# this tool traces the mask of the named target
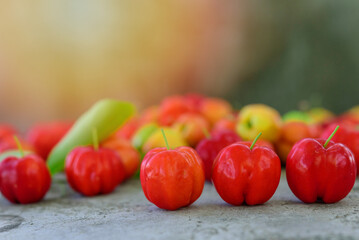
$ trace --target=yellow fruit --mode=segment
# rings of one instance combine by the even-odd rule
[[[248,141],[252,140],[262,131],[262,136],[261,138],[272,142],[276,141],[278,138],[281,125],[281,118],[279,113],[274,109],[266,105],[262,104],[252,104],[244,107],[240,112],[239,119],[236,126],[236,130],[242,139]]]

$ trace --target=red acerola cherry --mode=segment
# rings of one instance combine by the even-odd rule
[[[234,205],[240,205],[244,203],[251,205],[263,204],[271,198],[275,192],[279,184],[281,172],[281,166],[280,159],[272,149],[260,146],[254,146],[257,137],[250,148],[247,144],[235,143],[224,148],[218,155],[213,164],[212,179],[214,185],[221,198],[228,203]]]
[[[67,179],[71,187],[76,191],[86,196],[92,196],[100,194],[107,194],[112,192],[116,187],[119,184],[124,180],[126,173],[122,162],[119,156],[112,150],[104,148],[95,149],[92,147],[75,147],[66,158],[66,165],[65,167]]]
[[[13,203],[19,203],[24,204],[38,202],[43,198],[49,189],[51,184],[51,177],[44,160],[40,157],[34,154],[30,154],[19,158],[11,156],[3,160],[0,164],[0,190],[6,199]]]
[[[153,149],[147,153],[141,165],[140,177],[142,188],[147,199],[158,207],[164,209],[173,210],[190,205],[199,198],[203,190],[205,178],[203,168],[203,164],[197,153],[191,147],[180,147],[173,150],[168,150],[165,148],[157,148]]]
[[[342,144],[326,141],[323,139],[318,139],[306,138],[296,143],[289,154],[286,163],[286,172],[288,184],[295,196],[305,203],[312,203],[321,200],[325,203],[334,203],[339,201],[345,197],[354,186],[357,170],[353,154],[347,147]]]

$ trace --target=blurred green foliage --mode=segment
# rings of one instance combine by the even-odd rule
[[[275,34],[279,35],[279,46],[275,53],[261,70],[253,74],[239,83],[229,95],[232,102],[243,105],[255,102],[261,102],[271,105],[283,113],[290,110],[321,106],[338,113],[342,112],[359,103],[359,1],[315,0],[317,1],[270,1],[276,7],[271,8],[272,14],[270,19],[278,30]],[[256,1],[257,7],[261,6],[262,1]]]

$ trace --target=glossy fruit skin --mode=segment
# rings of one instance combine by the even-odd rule
[[[196,150],[198,154],[202,160],[204,164],[205,173],[205,177],[207,181],[211,181],[213,163],[219,152],[224,148],[229,145],[239,141],[241,140],[240,138],[235,132],[227,130],[222,130],[220,131],[216,131],[216,132],[212,134],[211,138],[207,139],[208,138],[204,139],[197,145]]]
[[[27,137],[29,143],[33,145],[36,153],[46,160],[50,152],[53,148],[66,134],[71,127],[73,123],[63,122],[50,122],[38,124],[32,127],[29,131]]]
[[[51,184],[51,177],[44,160],[40,157],[34,154],[30,154],[20,158],[14,157],[12,156],[5,159],[0,163],[0,189],[4,197],[13,203],[17,203],[26,204],[40,201],[45,195],[49,189]]]
[[[212,178],[213,183],[217,191],[223,200],[230,204],[238,206],[244,203],[251,205],[263,204],[271,198],[275,192],[279,184],[281,172],[281,166],[279,158],[274,151],[266,147],[256,146],[251,150],[247,145],[239,143],[235,143],[224,148],[217,157],[213,165]]]
[[[156,148],[147,153],[141,165],[140,177],[142,188],[147,199],[158,207],[167,210],[173,210],[190,205],[199,198],[203,190],[205,179],[203,167],[203,164],[195,150],[189,147],[179,147],[173,150],[168,150],[164,148]]]
[[[128,140],[116,137],[112,137],[107,140],[100,145],[104,148],[112,149],[113,150],[119,155],[125,169],[125,179],[129,178],[135,174],[140,165],[140,155],[139,153],[132,145]]]
[[[340,125],[340,127],[336,133],[331,140],[334,142],[341,143],[348,147],[354,155],[355,160],[356,162],[357,170],[357,174],[359,174],[359,130],[354,127],[342,125]],[[333,131],[337,125],[338,124],[332,124],[327,127],[323,132],[320,138],[324,138],[324,139],[328,138]]]
[[[119,184],[125,179],[125,169],[119,156],[112,150],[104,148],[100,148],[96,150],[92,147],[75,147],[67,157],[65,168],[67,179],[71,187],[76,191],[86,196],[92,196],[100,194],[107,194],[112,192],[116,187]]]
[[[306,138],[295,144],[289,154],[287,159],[286,172],[288,184],[295,196],[305,203],[313,203],[320,199],[325,203],[334,203],[339,201],[347,195],[353,187],[355,180],[357,171],[354,156],[348,148],[342,144],[338,143],[330,142],[326,148],[322,147],[326,140],[320,139]]]

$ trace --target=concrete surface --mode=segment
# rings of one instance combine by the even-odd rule
[[[270,201],[260,206],[247,206],[233,207],[223,202],[211,184],[206,184],[204,191],[200,199],[190,207],[172,212],[159,209],[145,199],[138,180],[132,180],[117,188],[116,192],[110,195],[86,198],[74,193],[67,185],[63,176],[58,176],[45,200],[40,203],[28,205],[14,205],[7,202],[4,198],[0,197],[0,239],[100,239],[216,239],[359,239],[359,187],[357,182],[353,191],[343,200],[336,204],[328,205],[319,203],[307,205],[298,201],[288,188],[283,171],[282,178],[276,193]]]

